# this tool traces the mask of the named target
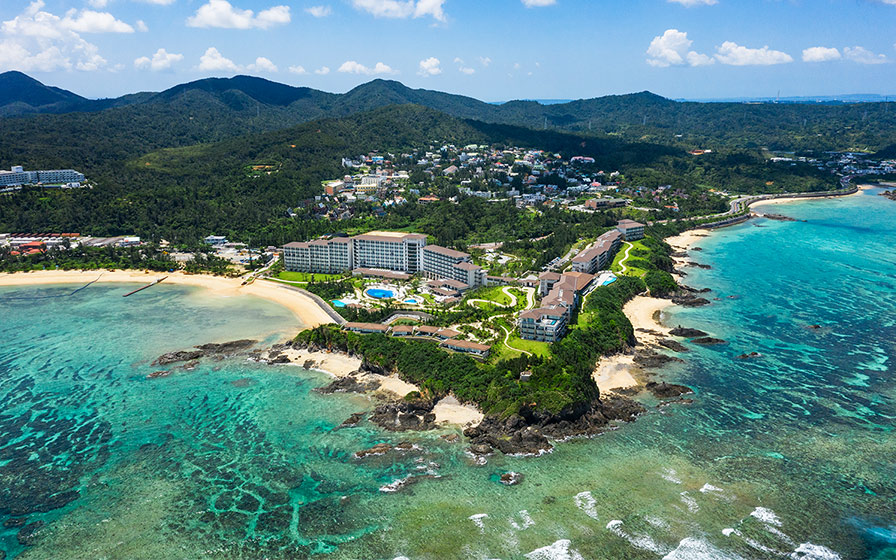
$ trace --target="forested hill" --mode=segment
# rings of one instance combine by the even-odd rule
[[[131,155],[158,148],[220,140],[232,136],[279,129],[320,118],[345,116],[393,104],[420,104],[453,116],[487,122],[596,135],[611,134],[630,141],[641,140],[689,148],[766,148],[789,151],[820,151],[837,150],[874,151],[896,144],[896,109],[890,111],[889,103],[863,103],[839,105],[719,103],[676,102],[648,92],[596,98],[546,106],[533,101],[511,101],[497,106],[464,96],[407,87],[398,82],[378,79],[361,85],[342,95],[285,85],[254,77],[211,78],[180,85],[159,93],[141,93],[114,99],[92,101],[57,88],[50,88],[18,72],[0,73],[0,115],[39,113],[67,113],[50,115],[32,115],[18,118],[6,128],[22,129],[33,135],[57,128],[74,136],[90,126],[113,131],[124,128],[126,147]],[[16,154],[0,150],[0,158]]]

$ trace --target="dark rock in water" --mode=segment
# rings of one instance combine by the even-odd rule
[[[703,248],[701,247],[693,246],[695,247],[690,247],[689,250],[696,251],[703,251]]]
[[[3,521],[3,527],[8,528],[16,528],[25,526],[28,522],[27,518],[11,518]]]
[[[697,267],[703,269],[710,269],[713,268],[709,265],[698,263],[693,261],[689,261],[687,264],[691,266]]]
[[[310,359],[309,359],[304,362],[302,367],[309,370],[314,368],[316,364],[314,360]]]
[[[892,200],[896,201],[896,190],[889,190],[891,191],[886,191],[879,193],[879,196],[882,196],[891,200]]]
[[[688,286],[681,284],[679,284],[679,286],[682,290],[693,293],[707,293],[713,291],[709,288],[706,288],[698,289]]]
[[[685,251],[675,251],[671,253],[670,252],[669,256],[675,258],[683,258],[688,256],[688,253]]]
[[[688,387],[681,385],[669,384],[665,382],[655,383],[657,382],[648,382],[645,387],[648,390],[658,398],[662,398],[664,399],[678,397],[685,394],[693,393],[693,390]]]
[[[241,388],[248,387],[255,384],[255,380],[248,378],[240,378],[242,379],[235,380],[231,382],[232,386]]]
[[[147,378],[151,379],[165,377],[169,376],[173,371],[174,370],[163,370],[159,371],[156,371],[151,373],[147,375]]]
[[[457,434],[446,434],[439,437],[450,443],[453,443],[458,441],[459,437]]]
[[[432,411],[435,403],[432,401],[421,399],[392,402],[378,406],[370,416],[370,420],[385,429],[392,431],[425,431],[437,428],[435,421],[435,415]]]
[[[808,328],[812,330],[818,330],[822,328],[822,326],[817,324],[813,324],[815,325],[810,325],[806,328]]]
[[[787,216],[779,214],[769,213],[771,214],[763,214],[761,215],[767,219],[779,221],[787,221],[791,222],[802,221],[806,220],[798,220],[794,218]]]
[[[269,361],[269,363],[274,364],[287,364],[292,362],[287,355],[281,353]]]
[[[704,298],[696,296],[694,294],[684,291],[680,291],[672,297],[672,303],[686,307],[696,307],[710,304],[710,301]]]
[[[323,394],[342,393],[350,392],[351,393],[363,393],[376,390],[381,386],[377,381],[361,381],[353,376],[347,376],[336,379],[326,386],[314,389],[315,392]]]
[[[691,342],[695,344],[706,345],[711,345],[726,344],[726,341],[716,338],[707,336],[705,337],[701,337],[692,339]]]
[[[184,370],[190,371],[194,370],[199,364],[199,360],[191,360],[182,366]]]
[[[414,449],[414,445],[412,443],[408,442],[401,442],[395,446],[394,449],[400,451],[409,451]]]
[[[649,349],[641,349],[636,351],[633,362],[644,368],[654,368],[661,367],[671,362],[684,362],[679,358],[678,358],[659,353]]]
[[[37,535],[41,528],[45,525],[43,521],[35,521],[23,527],[17,534],[17,539],[19,543],[25,546],[31,546],[35,544]]]
[[[155,360],[151,365],[155,366],[160,365],[164,366],[173,363],[191,361],[203,357],[206,353],[201,350],[187,350],[183,351],[171,352],[164,354]]]
[[[679,326],[670,330],[670,334],[674,336],[686,338],[703,337],[708,335],[708,333],[697,329],[687,328]]]
[[[523,475],[520,473],[510,471],[502,474],[499,479],[501,483],[507,486],[511,486],[520,484],[523,479]]]
[[[201,350],[207,355],[226,354],[232,354],[246,350],[258,342],[255,340],[242,339],[223,343],[210,343],[197,346],[195,347]]]
[[[658,340],[658,344],[676,352],[688,352],[689,350],[686,346],[674,340],[662,339]]]
[[[393,449],[393,446],[387,443],[379,443],[368,449],[356,452],[354,455],[357,458],[364,458],[369,456],[373,456],[382,455],[387,453]]]
[[[475,455],[488,455],[493,453],[494,449],[490,445],[486,444],[474,444],[469,447],[469,451]]]
[[[738,356],[737,355],[737,359],[739,359],[743,360],[757,358],[763,356],[759,353],[754,351],[755,352],[745,353]]]
[[[339,426],[340,428],[347,427],[352,427],[358,425],[364,417],[366,413],[360,412],[362,413],[354,413]]]

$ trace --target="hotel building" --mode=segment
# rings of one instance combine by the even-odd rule
[[[617,229],[623,236],[626,241],[632,241],[644,238],[645,225],[628,219],[624,220],[620,220],[617,225]]]
[[[591,274],[606,267],[611,261],[613,255],[620,245],[623,235],[619,230],[613,230],[600,236],[593,245],[573,258],[572,263],[572,267],[573,271]]]
[[[422,260],[422,272],[426,277],[440,279],[446,278],[458,281],[472,288],[486,285],[486,273],[482,268],[472,263],[472,257],[466,253],[435,245],[427,245],[421,250]]]
[[[10,171],[4,170],[0,170],[0,186],[14,186],[26,184],[47,183],[51,184],[78,183],[84,181],[85,177],[83,174],[71,169],[63,170],[51,170],[25,171],[22,166],[13,166]]]

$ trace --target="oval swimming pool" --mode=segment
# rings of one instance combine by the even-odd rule
[[[367,290],[366,289],[366,294],[373,298],[380,299],[390,299],[394,297],[394,292],[390,290],[383,289],[377,288],[372,288]]]

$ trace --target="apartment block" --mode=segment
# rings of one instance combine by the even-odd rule
[[[640,239],[644,237],[645,225],[628,219],[620,220],[617,225],[617,229],[623,236],[626,241],[632,241]]]

